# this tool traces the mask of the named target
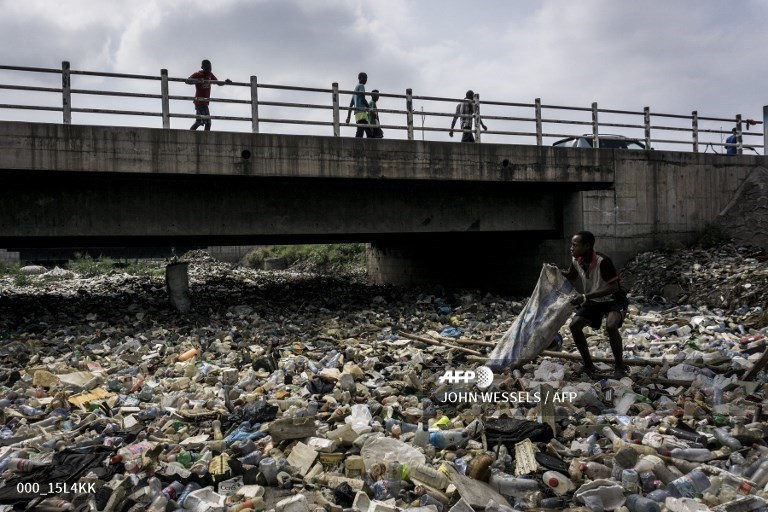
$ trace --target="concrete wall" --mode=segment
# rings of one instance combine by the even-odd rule
[[[431,248],[412,243],[372,245],[369,249],[369,272],[375,281],[399,283],[416,282],[453,282],[461,286],[480,287],[524,295],[531,293],[544,261],[566,266],[570,260],[569,248],[571,235],[580,230],[591,230],[597,238],[597,249],[611,256],[619,269],[641,252],[669,248],[681,248],[694,242],[707,224],[716,222],[719,214],[729,203],[740,186],[753,170],[763,168],[768,160],[762,156],[733,156],[653,151],[649,153],[618,151],[614,153],[615,185],[613,189],[576,192],[563,195],[559,202],[561,209],[561,229],[555,237],[542,232],[538,237],[529,237],[524,234],[500,234],[495,237],[476,241],[467,247],[446,242]],[[456,256],[454,266],[443,264],[448,251]],[[583,150],[567,149],[569,153]]]
[[[623,266],[638,253],[654,249],[678,248],[695,242],[700,231],[708,224],[716,221],[719,213],[726,207],[738,188],[752,171],[765,165],[766,156],[735,156],[664,152],[652,152],[647,155],[628,153],[616,154],[615,183],[613,190],[583,192],[582,225],[595,234],[603,251],[612,255],[617,265]]]
[[[374,139],[219,132],[120,127],[84,126],[0,121],[0,169],[39,171],[142,174],[244,176],[258,178],[291,178],[479,182],[536,183],[567,183],[585,190],[608,186],[613,180],[613,165],[611,152],[583,152],[568,154],[548,147]]]

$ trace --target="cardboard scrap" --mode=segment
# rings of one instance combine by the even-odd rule
[[[90,391],[81,393],[77,395],[74,395],[68,398],[68,402],[76,407],[82,407],[91,401],[107,399],[115,394],[98,387]]]

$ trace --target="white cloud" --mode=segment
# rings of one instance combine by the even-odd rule
[[[474,4],[453,0],[389,0],[383,3],[360,0],[184,0],[71,0],[67,2],[0,0],[3,15],[0,26],[6,40],[22,43],[2,45],[0,59],[2,64],[56,68],[66,59],[77,69],[156,75],[165,67],[173,77],[186,77],[197,69],[202,58],[212,59],[217,76],[245,82],[254,74],[263,83],[324,87],[338,81],[342,89],[354,88],[357,72],[364,70],[370,75],[369,87],[400,95],[409,87],[418,95],[461,97],[468,87],[478,91],[483,99],[530,103],[539,96],[545,103],[587,107],[595,100],[603,107],[638,111],[649,105],[653,111],[687,114],[695,108],[702,115],[759,117],[766,98],[763,82],[768,66],[760,53],[768,41],[763,25],[768,14],[768,4],[760,0],[745,0],[732,5],[715,0],[647,0],[641,4],[611,0],[547,0],[535,1],[485,0]],[[385,100],[382,105],[402,109],[401,101]],[[245,95],[245,91],[233,90],[226,94]]]

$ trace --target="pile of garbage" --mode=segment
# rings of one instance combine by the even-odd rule
[[[630,294],[638,301],[670,306],[681,304],[691,304],[730,311],[742,308],[764,307],[768,302],[768,253],[759,247],[724,244],[713,248],[671,252],[647,252],[639,255],[620,272],[623,284],[630,288]]]
[[[10,277],[0,277],[0,510],[217,511],[342,512],[513,510],[748,511],[768,508],[768,452],[765,412],[768,328],[758,301],[767,291],[763,257],[738,248],[723,248],[717,253],[642,254],[631,265],[633,301],[623,327],[629,377],[595,381],[576,372],[580,362],[566,325],[560,332],[561,343],[519,369],[497,373],[488,384],[475,379],[487,356],[526,302],[474,291],[450,294],[440,290],[406,290],[293,272],[264,272],[225,265],[200,252],[188,255],[193,310],[183,317],[170,308],[162,277],[139,277],[118,273],[87,279],[70,272],[44,269],[21,284]],[[588,338],[599,367],[610,369],[611,351],[604,331],[591,331]],[[662,299],[667,284],[679,284],[688,298]],[[718,287],[729,307],[700,299]]]

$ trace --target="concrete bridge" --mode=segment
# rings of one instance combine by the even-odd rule
[[[232,245],[355,241],[368,243],[368,269],[374,282],[400,284],[429,282],[528,293],[544,261],[566,264],[568,241],[574,231],[587,228],[596,234],[599,248],[622,265],[636,254],[672,241],[685,243],[717,216],[752,169],[765,165],[765,157],[655,151],[640,152],[500,144],[471,144],[329,137],[50,124],[0,121],[0,170],[3,184],[0,194],[0,247]]]

